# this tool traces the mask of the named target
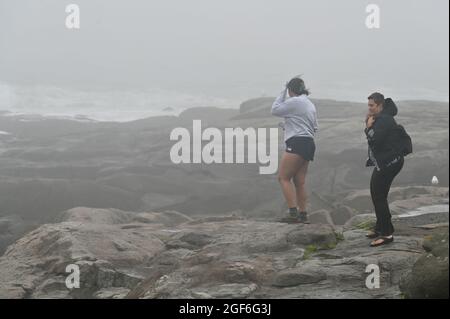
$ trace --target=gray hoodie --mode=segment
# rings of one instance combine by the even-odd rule
[[[318,129],[318,125],[316,109],[314,105],[306,95],[302,95],[286,99],[287,89],[285,89],[276,99],[272,106],[272,115],[285,118],[285,122],[284,126],[285,132],[285,141],[294,136],[301,136],[314,138]]]

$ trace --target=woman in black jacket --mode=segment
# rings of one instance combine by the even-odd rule
[[[370,191],[377,218],[375,229],[368,234],[367,237],[373,239],[371,246],[375,247],[393,242],[394,228],[391,221],[391,216],[388,201],[388,194],[392,183],[394,179],[401,170],[404,163],[399,137],[396,133],[397,124],[394,118],[398,111],[396,105],[390,98],[386,99],[381,93],[374,93],[368,97],[368,107],[369,111],[367,116],[365,133],[367,137],[369,149],[369,158],[365,166],[375,166],[372,175],[370,183]]]

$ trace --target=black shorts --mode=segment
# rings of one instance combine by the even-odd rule
[[[295,136],[290,138],[286,142],[286,152],[300,155],[304,159],[308,161],[314,161],[315,149],[316,149],[314,139],[310,137]]]

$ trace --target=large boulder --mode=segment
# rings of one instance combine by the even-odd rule
[[[329,225],[313,224],[306,226],[301,226],[297,229],[288,234],[287,240],[292,243],[303,246],[314,245],[325,248],[330,247],[334,247],[337,243],[337,237],[333,227]]]
[[[440,233],[429,236],[424,241],[423,246],[426,251],[417,261],[414,265],[411,272],[403,279],[400,286],[401,290],[406,298],[419,299],[427,298],[438,299],[449,299],[449,236],[448,229],[446,233]]]
[[[57,223],[44,225],[27,234],[9,247],[0,259],[0,296],[6,298],[71,298],[111,297],[122,296],[126,288],[130,290],[146,277],[145,267],[147,262],[166,249],[162,234],[157,234],[157,230],[164,230],[165,225],[174,225],[191,220],[178,212],[157,213],[146,212],[142,213],[127,212],[116,209],[100,209],[81,207],[63,212],[57,219]],[[64,283],[68,275],[65,268],[70,265],[75,265],[80,271],[80,289],[69,290]]]

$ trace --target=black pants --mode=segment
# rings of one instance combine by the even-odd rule
[[[375,168],[372,175],[370,183],[370,190],[373,204],[375,209],[377,220],[375,228],[375,232],[379,233],[382,236],[391,236],[394,232],[394,228],[391,221],[391,215],[388,203],[388,196],[393,180],[401,170],[404,164],[404,159],[400,157],[400,160],[394,164],[379,171]]]

